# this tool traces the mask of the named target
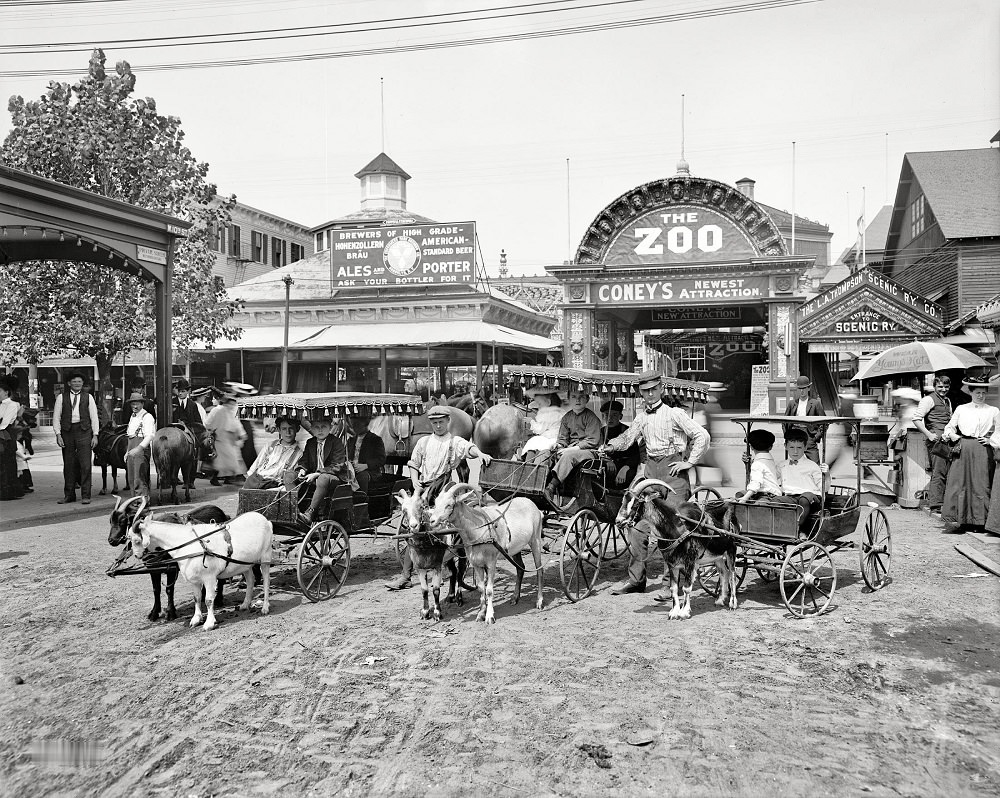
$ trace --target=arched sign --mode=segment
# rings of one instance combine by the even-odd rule
[[[661,266],[686,266],[788,254],[782,237],[768,214],[762,207],[733,187],[714,181],[685,175],[641,185],[622,195],[604,209],[589,227],[577,251],[576,262],[601,264],[609,268],[627,268]]]

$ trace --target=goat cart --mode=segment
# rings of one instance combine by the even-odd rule
[[[321,504],[312,523],[303,523],[299,517],[301,509],[308,505],[307,484],[292,479],[289,471],[286,486],[264,490],[242,489],[239,493],[238,513],[258,511],[272,521],[278,558],[273,564],[294,565],[299,586],[303,595],[312,602],[328,600],[336,595],[347,579],[351,558],[350,537],[396,538],[396,529],[390,523],[396,512],[393,495],[398,488],[410,486],[409,480],[397,481],[387,473],[373,476],[369,493],[353,490],[350,485],[339,485]],[[362,413],[375,418],[381,416],[418,415],[424,411],[420,398],[406,395],[335,392],[314,394],[277,394],[240,399],[238,411],[242,417],[261,418],[288,415],[309,419],[321,415],[328,415],[347,420]]]
[[[573,602],[586,598],[596,587],[602,563],[617,559],[629,551],[625,530],[615,524],[628,485],[618,485],[610,458],[597,457],[580,465],[567,480],[562,495],[554,495],[546,488],[551,468],[550,458],[543,456],[533,462],[494,459],[490,466],[481,468],[479,483],[483,490],[499,502],[515,496],[527,496],[545,513],[545,533],[558,540],[560,578],[564,594]],[[587,387],[599,403],[609,399],[632,400],[637,398],[638,375],[633,373],[539,366],[504,366],[508,389],[556,388],[565,392]],[[707,401],[707,385],[693,381],[663,377],[664,401],[677,404]]]
[[[837,584],[837,571],[832,555],[841,551],[858,551],[861,576],[869,590],[878,590],[890,583],[892,546],[890,525],[882,509],[871,509],[865,519],[858,539],[847,539],[859,529],[862,462],[857,457],[854,485],[834,484],[825,473],[819,510],[805,518],[806,510],[801,505],[760,500],[732,505],[739,532],[728,531],[739,543],[736,567],[737,585],[742,584],[751,567],[765,583],[777,581],[782,600],[790,613],[799,618],[822,614],[830,607]],[[788,416],[737,416],[732,419],[748,433],[757,424],[788,425]],[[856,428],[860,425],[859,419],[844,417],[796,417],[793,424],[805,426],[843,424]],[[720,588],[718,574],[714,567],[699,569],[698,579],[707,592],[717,596]],[[748,443],[746,472],[749,479],[751,449]]]

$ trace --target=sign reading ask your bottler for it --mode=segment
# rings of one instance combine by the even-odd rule
[[[476,273],[475,250],[476,232],[474,222],[425,225],[407,225],[370,228],[330,230],[331,274],[334,288],[342,288],[416,284],[474,284]]]

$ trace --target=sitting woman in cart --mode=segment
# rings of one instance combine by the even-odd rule
[[[351,483],[351,475],[346,448],[339,434],[332,434],[335,424],[339,427],[342,422],[329,416],[322,416],[311,420],[310,431],[312,437],[306,442],[303,454],[298,463],[298,470],[301,479],[310,484],[314,483],[315,487],[309,507],[298,516],[301,523],[311,525],[319,507],[326,497],[332,494],[338,485]]]
[[[747,441],[753,453],[750,465],[750,474],[745,492],[737,492],[736,500],[743,503],[774,499],[783,495],[779,468],[771,453],[775,440],[774,434],[764,429],[752,429],[747,436]]]
[[[602,425],[600,417],[589,408],[590,392],[588,388],[581,386],[570,392],[569,399],[570,410],[562,416],[555,449],[556,459],[547,489],[550,494],[561,494],[567,480],[576,467],[595,458],[601,442]]]
[[[296,419],[281,415],[275,421],[278,437],[261,451],[248,471],[246,480],[243,487],[247,489],[272,489],[283,485],[282,475],[285,470],[293,469],[303,455],[303,449],[295,440],[301,426]]]
[[[424,498],[428,503],[432,503],[458,464],[466,459],[480,458],[487,467],[492,461],[492,457],[480,451],[476,445],[462,438],[452,435],[449,430],[451,415],[447,406],[435,406],[427,414],[433,435],[422,437],[415,446],[407,466],[414,489],[420,487],[426,491]],[[401,590],[412,586],[411,579],[415,572],[408,549],[404,554],[401,574],[385,585],[388,590]]]

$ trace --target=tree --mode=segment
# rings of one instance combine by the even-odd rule
[[[8,107],[14,126],[0,149],[0,162],[18,169],[191,222],[193,227],[178,242],[173,263],[173,347],[188,351],[196,340],[236,339],[241,331],[227,325],[242,304],[227,297],[222,280],[212,274],[214,258],[208,243],[214,231],[228,224],[235,197],[218,197],[216,186],[207,181],[208,164],[198,162],[186,146],[179,118],[159,114],[153,98],[132,98],[136,80],[127,61],[118,62],[113,74],[106,73],[104,51],[97,49],[92,52],[87,76],[72,85],[52,81],[40,100],[27,102],[20,96],[11,96]],[[21,356],[32,363],[67,353],[95,358],[103,386],[109,388],[111,363],[128,350],[154,348],[153,287],[128,274],[95,263],[13,263],[0,287],[0,359],[8,363]]]

